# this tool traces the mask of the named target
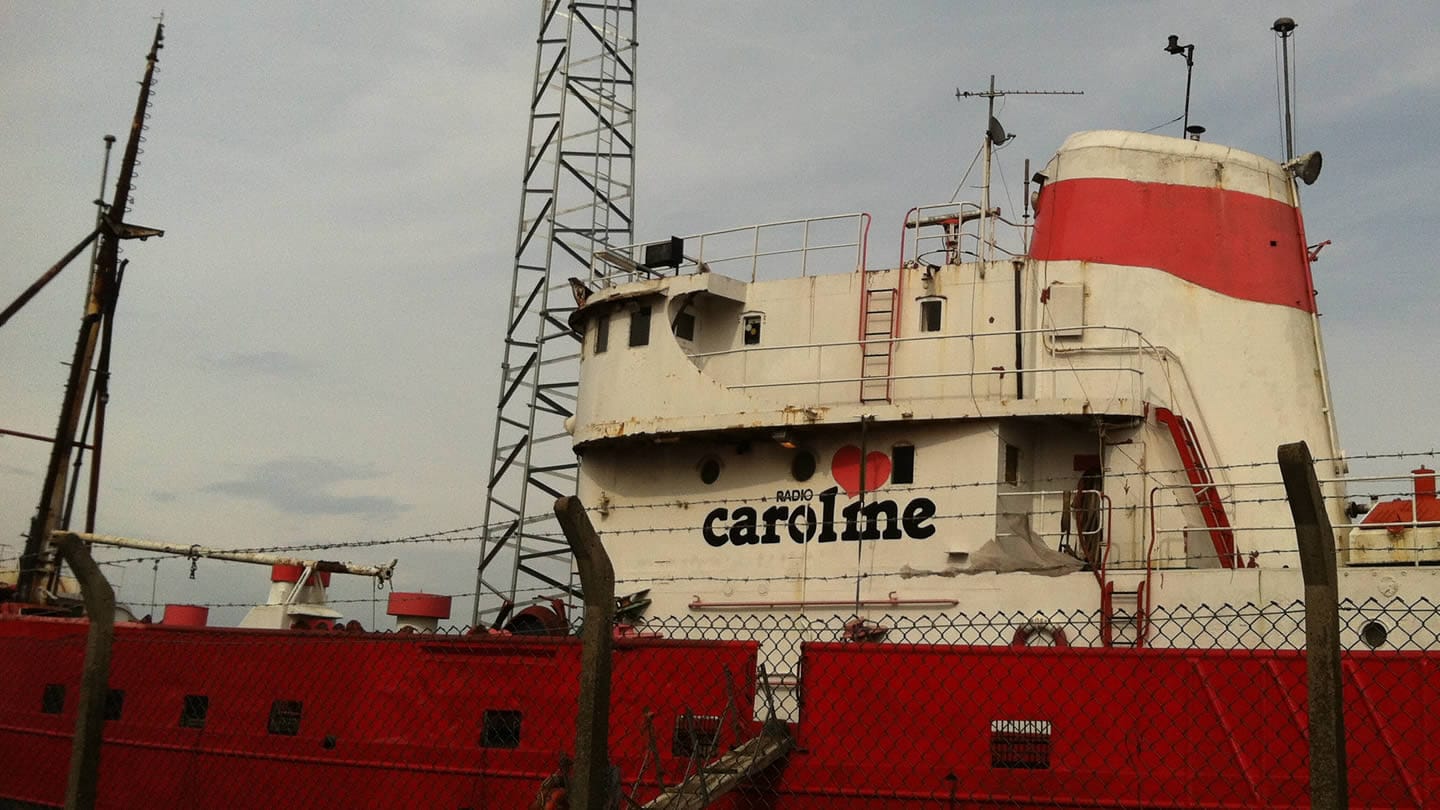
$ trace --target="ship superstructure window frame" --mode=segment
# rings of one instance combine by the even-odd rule
[[[1020,479],[1021,451],[1019,447],[1008,442],[1002,442],[1004,447],[1004,478],[1003,483],[1013,486],[1018,486]]]
[[[595,322],[592,355],[597,355],[605,353],[608,349],[608,339],[610,319],[610,313],[605,313],[596,317]]]
[[[713,757],[719,747],[721,728],[721,717],[717,715],[697,715],[687,712],[676,717],[672,736],[672,754],[677,757],[692,759],[707,760]]]
[[[267,728],[268,734],[284,736],[298,736],[303,718],[303,701],[279,699],[272,702]]]
[[[892,469],[890,478],[893,484],[913,484],[916,454],[914,445],[909,443],[897,443],[891,447],[891,457]]]
[[[523,729],[523,714],[520,710],[506,709],[486,709],[483,714],[480,745],[485,748],[514,749],[518,748],[522,739]]]
[[[749,346],[760,345],[762,336],[764,317],[764,312],[746,312],[741,315],[741,329],[742,345]]]
[[[629,347],[636,347],[648,346],[650,340],[650,335],[652,315],[652,308],[648,306],[641,306],[631,310],[629,322]]]
[[[125,694],[124,690],[112,688],[108,690],[105,701],[103,718],[107,721],[118,721],[122,716]]]
[[[687,309],[676,314],[672,327],[672,332],[677,339],[687,341],[694,341],[697,321],[695,314]]]
[[[183,697],[180,717],[178,723],[180,727],[186,728],[203,729],[208,717],[209,696],[203,695],[188,694]]]
[[[920,333],[936,333],[942,331],[944,310],[944,298],[940,296],[925,296],[916,300],[919,305],[919,322],[918,329]]]
[[[66,688],[64,684],[52,683],[45,685],[42,693],[41,708],[42,713],[59,715],[64,713],[66,694]]]
[[[1050,769],[1053,723],[1043,720],[1008,720],[992,720],[990,724],[990,741],[991,767],[998,769],[1016,769],[1035,770]]]
[[[808,449],[799,449],[792,460],[791,471],[792,477],[799,482],[806,482],[817,472],[818,461],[814,452]]]

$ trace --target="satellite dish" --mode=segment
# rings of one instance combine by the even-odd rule
[[[1285,163],[1284,168],[1294,176],[1299,178],[1305,185],[1313,185],[1320,174],[1322,167],[1322,154],[1318,151],[1313,151],[1297,157]]]
[[[1003,127],[995,117],[991,116],[989,120],[988,135],[989,140],[996,145],[1003,145],[1015,136],[1007,134]]]

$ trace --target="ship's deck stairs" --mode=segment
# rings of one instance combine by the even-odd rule
[[[758,735],[746,741],[714,760],[701,766],[685,780],[664,790],[643,807],[668,810],[698,810],[709,806],[726,794],[767,769],[791,751],[794,747],[794,740],[782,721],[771,720],[764,725]]]
[[[1197,436],[1189,419],[1166,408],[1156,408],[1156,419],[1168,427],[1182,461],[1198,505],[1209,532],[1221,565],[1226,568],[1238,567],[1235,537],[1226,509]]]

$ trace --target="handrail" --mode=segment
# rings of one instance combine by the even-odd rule
[[[689,353],[690,358],[708,358],[750,352],[835,348],[859,345],[860,341],[849,340],[792,344],[744,346],[707,352]],[[954,334],[937,333],[888,339],[896,343],[1014,336],[1015,334],[1030,335],[1073,331],[1072,328],[1047,327],[1030,329]],[[1142,332],[1133,328],[1103,325],[1087,326],[1083,329],[1107,332],[1133,333],[1145,345],[1090,347],[1095,350],[1146,351],[1154,352],[1155,348],[1146,342]]]
[[[1045,509],[1046,499],[1053,496],[1072,496],[1084,493],[1097,495],[1101,499],[1106,516],[1105,529],[1098,527],[1093,531],[1087,532],[1082,529],[1074,533],[1078,537],[1097,535],[1102,535],[1108,544],[1109,531],[1112,526],[1111,499],[1102,491],[1094,489],[1082,489],[1078,490],[1040,490],[1005,492],[997,492],[997,499],[1023,497],[1034,498],[1039,495],[1040,510],[1027,513],[1033,515],[1046,515],[1063,514],[1064,508],[1059,512]],[[1064,530],[1056,532],[1035,531],[1036,537],[1064,536]]]
[[[669,270],[653,270],[641,267],[636,259],[637,252],[651,242],[639,242],[611,248],[595,254],[591,261],[591,280],[604,287],[643,279],[682,275],[692,272],[707,272],[717,265],[748,260],[750,265],[750,282],[758,280],[761,259],[782,256],[800,256],[800,277],[810,276],[810,256],[814,253],[854,248],[855,252],[855,270],[864,272],[871,216],[864,211],[776,221],[691,234],[681,237],[689,245],[694,244],[695,254],[685,256],[681,265]],[[811,244],[812,225],[841,222],[854,219],[856,229],[853,241],[834,241]],[[800,225],[799,246],[761,250],[762,234]],[[731,254],[713,255],[706,255],[706,241],[713,243],[720,238],[742,236],[750,233],[749,248]],[[604,272],[606,266],[614,268],[613,272]]]
[[[815,385],[844,384],[884,379],[892,381],[1002,376],[1006,374],[1057,373],[1082,373],[1101,372],[1128,373],[1138,375],[1144,375],[1141,369],[1126,367],[1087,367],[1078,369],[1066,368],[988,369],[974,371],[939,372],[935,373],[876,376],[799,380],[764,383],[744,383],[725,387],[738,390],[760,388],[771,388]]]

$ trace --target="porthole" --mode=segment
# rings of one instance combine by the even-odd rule
[[[1362,628],[1360,632],[1361,639],[1365,645],[1372,649],[1378,648],[1382,646],[1386,643],[1388,636],[1388,632],[1385,626],[1377,621],[1368,621]]]
[[[808,450],[798,450],[792,462],[792,476],[797,481],[807,481],[816,473],[817,464],[815,454]]]
[[[713,457],[707,457],[702,459],[698,467],[700,478],[703,483],[707,485],[714,484],[719,478],[721,467],[719,460]]]

